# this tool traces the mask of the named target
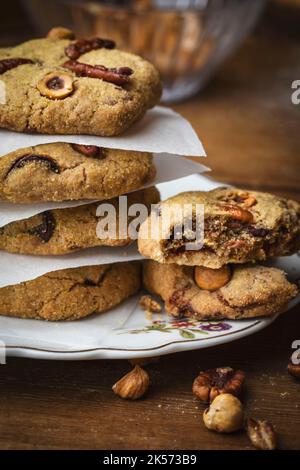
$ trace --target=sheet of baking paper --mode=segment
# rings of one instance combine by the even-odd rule
[[[83,250],[62,256],[32,256],[6,253],[2,251],[0,253],[0,288],[8,285],[17,284],[21,282],[31,280],[49,272],[56,271],[62,269],[105,264],[141,259],[135,243],[127,247],[102,247]]]
[[[157,174],[155,180],[146,186],[166,182],[197,173],[203,173],[207,171],[210,171],[209,168],[197,162],[192,161],[183,157],[178,158],[174,161],[175,156],[170,156],[166,158],[165,154],[154,155],[154,160],[157,170]],[[11,222],[28,218],[44,211],[59,208],[74,207],[96,201],[67,201],[60,203],[51,203],[23,204],[13,204],[4,202],[0,202],[0,228]]]
[[[178,114],[169,108],[158,106],[147,112],[143,119],[135,124],[121,136],[113,137],[102,137],[83,135],[49,135],[18,133],[5,130],[0,130],[0,157],[10,152],[18,149],[41,144],[56,142],[66,142],[87,145],[94,145],[102,147],[151,152],[156,153],[166,153],[178,155],[193,156],[206,156],[203,146],[196,133],[188,121]]]
[[[17,284],[21,282],[30,280],[52,271],[69,268],[133,260],[141,258],[137,251],[136,244],[124,248],[106,247],[102,247],[83,250],[70,254],[62,256],[34,256],[13,254],[0,251],[0,288],[8,285]],[[219,184],[201,175],[192,175],[173,182],[158,185],[163,200],[164,199],[180,192],[199,189],[208,190],[215,187]]]

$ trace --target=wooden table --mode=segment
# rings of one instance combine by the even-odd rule
[[[146,399],[136,402],[128,402],[118,399],[111,391],[111,385],[131,367],[126,361],[64,362],[39,361],[9,358],[6,366],[0,366],[0,448],[5,449],[114,449],[251,449],[245,434],[218,435],[204,429],[201,416],[204,406],[195,399],[191,392],[192,381],[200,369],[228,365],[243,369],[247,375],[245,393],[243,398],[247,411],[253,416],[270,419],[276,426],[280,439],[280,447],[286,449],[300,449],[300,384],[287,374],[286,367],[291,351],[291,344],[294,339],[300,339],[300,307],[281,317],[267,329],[254,336],[220,347],[161,358],[159,362],[146,366],[152,378],[152,388]],[[299,31],[300,11],[277,7],[268,11],[257,31],[223,68],[209,87],[197,98],[175,107],[190,120],[203,140],[209,156],[206,163],[213,169],[212,176],[219,180],[247,187],[266,190],[300,199],[299,177],[300,139],[299,127],[300,107],[290,104],[291,80],[300,79],[300,35]]]

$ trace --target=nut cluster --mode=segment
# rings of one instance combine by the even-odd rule
[[[192,390],[195,396],[196,396],[203,401],[208,402],[212,402],[219,394],[228,393],[237,396],[239,396],[241,392],[245,378],[244,372],[240,370],[235,370],[229,367],[221,367],[223,368],[210,369],[200,373],[194,381]]]

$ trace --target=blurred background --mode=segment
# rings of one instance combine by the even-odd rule
[[[222,62],[238,47],[256,24],[265,7],[267,0],[100,0],[96,1],[78,0],[54,0],[50,1],[30,0],[11,0],[2,7],[0,23],[1,29],[0,41],[2,45],[11,45],[33,36],[44,36],[53,25],[64,25],[74,30],[78,36],[97,36],[114,39],[120,48],[141,55],[155,64],[161,73],[164,84],[164,92],[163,101],[168,102],[180,101],[191,96],[203,88]]]

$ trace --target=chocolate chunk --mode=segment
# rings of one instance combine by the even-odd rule
[[[249,234],[250,233],[255,237],[260,237],[264,238],[265,237],[269,234],[269,230],[264,228],[258,228],[254,226],[248,226],[247,230],[248,230]]]
[[[95,282],[88,278],[87,277],[84,281],[84,285],[86,286],[90,286],[93,287],[97,285]]]
[[[32,229],[29,230],[29,234],[34,235],[35,235],[40,238],[40,239],[43,243],[47,243],[51,238],[54,232],[56,226],[56,222],[54,217],[50,211],[47,211],[42,214],[41,215],[42,219],[42,223],[36,227]]]
[[[48,169],[55,173],[60,173],[60,169],[57,163],[51,158],[49,156],[32,154],[27,154],[17,158],[10,168],[6,174],[6,178],[13,171],[22,168],[27,164],[34,162],[36,162],[44,164],[48,167]]]

